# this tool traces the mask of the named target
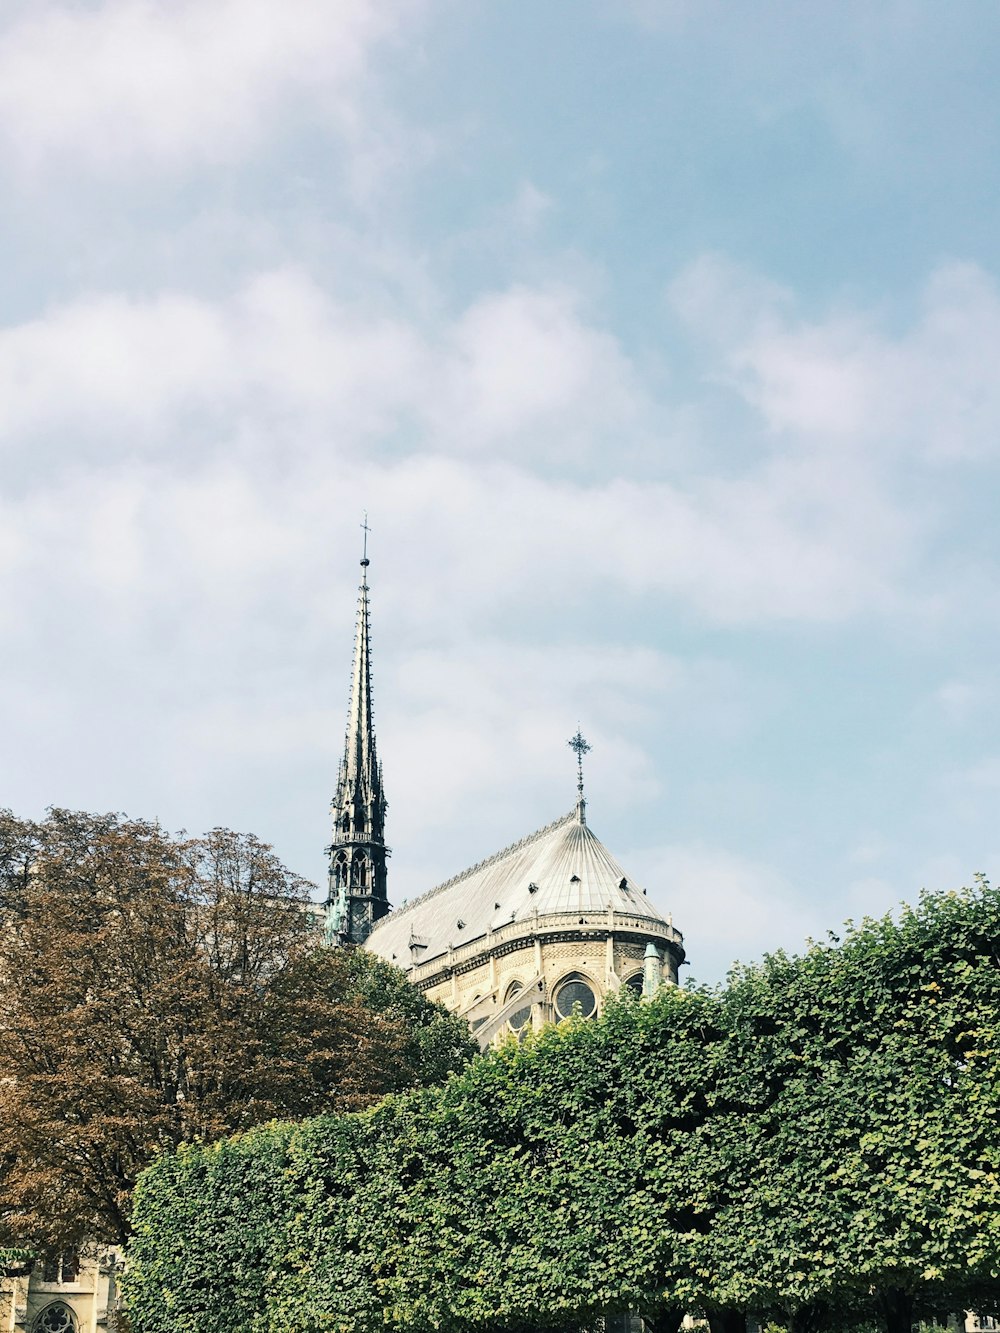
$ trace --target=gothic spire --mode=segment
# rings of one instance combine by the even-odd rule
[[[376,747],[372,701],[367,540],[369,529],[365,514],[361,583],[359,589],[349,707],[344,751],[340,765],[337,787],[331,806],[333,834],[329,850],[328,935],[343,943],[363,943],[373,925],[389,911],[386,888],[386,859],[389,853],[383,841],[386,805]]]
[[[349,709],[338,796],[348,796],[360,812],[368,804],[380,785],[373,720],[370,651],[370,613],[367,571],[370,563],[367,556],[361,561],[362,579],[359,590]]]

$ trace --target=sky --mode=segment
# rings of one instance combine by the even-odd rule
[[[363,518],[368,513],[376,724],[389,804],[390,896],[397,904],[566,812],[576,799],[571,734],[583,727],[590,826],[685,935],[692,977],[709,983],[762,954],[1000,868],[1000,627],[1000,287],[1000,9],[985,0],[725,4],[703,0],[6,0],[0,11],[0,609],[0,804],[33,818],[48,806],[121,811],[195,833],[220,825],[256,832],[296,872],[323,883],[330,802],[344,734]]]

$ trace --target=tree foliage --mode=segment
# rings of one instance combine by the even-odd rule
[[[596,1021],[573,1020],[477,1060],[443,1085],[391,1097],[364,1113],[327,1116],[160,1158],[140,1184],[127,1294],[136,1333],[203,1333],[223,1325],[260,1333],[309,1333],[313,1330],[503,1330],[581,1327],[604,1309],[636,1309],[656,1330],[673,1331],[684,1309],[701,1310],[722,1333],[743,1329],[748,1312],[800,1333],[862,1325],[903,1333],[918,1319],[964,1308],[994,1309],[1000,1289],[1000,895],[983,883],[958,894],[928,896],[897,919],[869,921],[794,958],[778,954],[737,973],[717,992],[663,990],[648,1003],[622,997]]]
[[[402,974],[372,958],[320,948],[306,883],[285,869],[267,846],[253,837],[218,829],[201,838],[171,838],[153,823],[55,810],[40,824],[0,814],[0,1243],[55,1248],[89,1238],[122,1241],[130,1234],[130,1199],[137,1174],[156,1152],[190,1141],[207,1141],[275,1119],[364,1107],[385,1093],[442,1077],[468,1060],[472,1047],[463,1025],[407,987]]]

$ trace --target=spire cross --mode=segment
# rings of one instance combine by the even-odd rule
[[[577,758],[578,778],[577,785],[579,798],[583,798],[583,778],[582,761],[585,754],[589,753],[592,747],[585,739],[578,724],[578,728],[574,737],[567,742],[569,746],[576,754]]]
[[[367,521],[367,511],[364,511],[364,520],[361,526],[364,532],[363,545],[363,554],[362,565],[367,566],[368,562],[367,551],[367,537],[371,529]]]

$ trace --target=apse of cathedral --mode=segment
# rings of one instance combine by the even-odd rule
[[[582,762],[590,747],[579,730],[569,743],[577,758],[577,798],[571,811],[393,911],[387,896],[386,804],[373,724],[370,642],[369,562],[366,545],[359,591],[346,740],[333,802],[326,923],[328,942],[362,946],[402,969],[420,990],[468,1020],[483,1048],[506,1033],[519,1033],[579,1013],[586,1017],[598,1013],[607,997],[626,986],[642,996],[665,984],[675,984],[685,955],[682,934],[662,915],[588,825]]]

